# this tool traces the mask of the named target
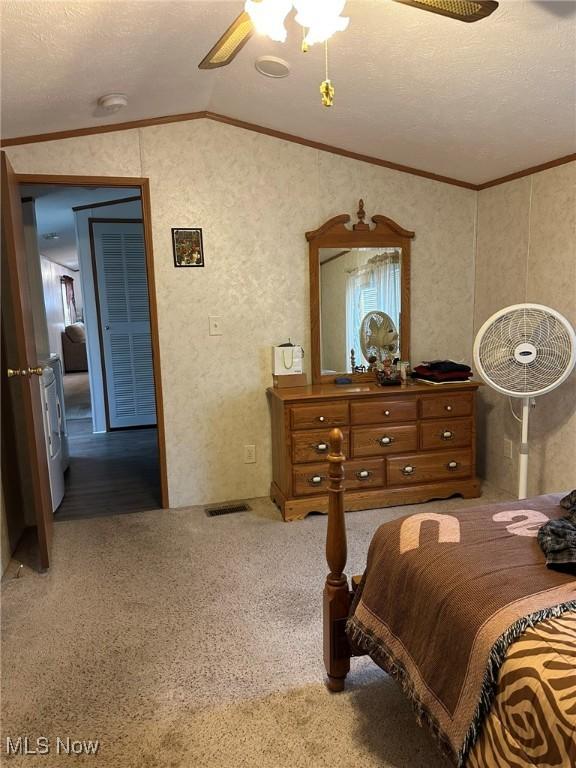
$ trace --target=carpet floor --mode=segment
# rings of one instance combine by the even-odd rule
[[[82,419],[91,418],[91,406],[89,374],[86,372],[64,374],[63,381],[64,393],[66,416],[67,420]]]
[[[347,691],[332,695],[324,688],[321,643],[321,593],[326,570],[324,559],[325,516],[309,516],[306,520],[285,524],[267,498],[251,501],[253,511],[208,519],[201,507],[62,522],[54,528],[53,567],[44,576],[24,568],[24,576],[14,580],[14,560],[2,583],[2,738],[0,751],[5,758],[6,737],[50,738],[50,754],[7,757],[7,766],[59,768],[71,763],[111,768],[447,768],[429,734],[419,727],[398,686],[366,658],[353,660]],[[370,537],[379,523],[414,510],[415,506],[349,513],[349,574],[362,572]],[[97,755],[69,758],[57,752],[56,739],[99,740]],[[425,505],[428,511],[463,509],[479,502],[456,499]],[[481,503],[506,498],[487,488]]]

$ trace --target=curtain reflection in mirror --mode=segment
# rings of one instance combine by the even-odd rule
[[[362,324],[368,313],[386,313],[392,322],[394,331],[399,333],[401,305],[401,271],[402,249],[398,247],[382,247],[378,248],[354,248],[345,250],[334,248],[323,248],[319,250],[320,268],[321,369],[326,373],[351,371],[351,350],[354,350],[356,365],[368,367],[369,362],[366,355],[370,356],[365,342],[363,351],[361,342]],[[375,356],[380,359],[388,350],[378,348]],[[395,350],[399,349],[399,339],[395,338]]]
[[[346,338],[347,350],[354,350],[356,359],[358,365],[368,365],[369,361],[365,357],[361,348],[360,335],[363,320],[370,311],[384,311],[393,322],[395,329],[399,329],[400,303],[400,250],[395,248],[389,248],[370,258],[360,266],[347,270],[346,291]],[[375,348],[372,352],[380,359],[381,355]]]

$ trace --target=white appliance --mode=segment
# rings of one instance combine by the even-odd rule
[[[41,392],[44,421],[45,444],[48,463],[50,485],[52,504],[52,510],[56,511],[64,496],[65,488],[63,458],[63,442],[61,429],[63,412],[58,392],[57,380],[51,361],[44,368],[41,378]]]
[[[518,499],[524,499],[527,495],[528,465],[528,425],[530,402],[533,398],[550,392],[566,380],[576,365],[576,334],[570,322],[557,311],[542,305],[527,303],[509,306],[498,311],[483,324],[476,337],[473,352],[476,369],[484,381],[495,390],[507,396],[522,399],[522,419],[513,412],[516,419],[522,423],[519,463],[519,484]]]
[[[59,410],[60,432],[62,444],[62,459],[63,471],[69,468],[68,428],[67,430],[64,390],[64,378],[63,365],[59,354],[51,354],[48,364],[52,369],[54,373],[56,381],[56,389],[59,406]]]

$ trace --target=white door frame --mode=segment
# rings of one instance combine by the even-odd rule
[[[156,426],[156,415],[146,423],[139,424],[129,423],[134,419],[127,418],[124,424],[113,423],[114,417],[111,395],[114,390],[110,341],[105,332],[110,322],[111,333],[113,333],[113,325],[110,321],[105,298],[102,294],[105,280],[103,266],[99,261],[95,227],[99,225],[118,225],[129,224],[138,225],[143,237],[143,222],[141,218],[118,218],[114,219],[91,217],[88,222],[89,226],[91,255],[94,280],[97,318],[101,357],[102,375],[104,387],[104,397],[106,409],[106,422],[108,430],[119,428],[126,428],[144,426]],[[149,320],[140,324],[142,333],[142,324],[146,325],[150,333],[150,324]]]
[[[80,277],[84,302],[84,319],[86,331],[87,350],[93,425],[93,432],[107,432],[107,424],[102,361],[101,354],[99,328],[95,281],[90,237],[89,220],[101,214],[107,218],[116,218],[116,212],[121,208],[121,213],[117,218],[135,218],[142,219],[142,203],[139,196],[80,206],[74,209],[76,221],[76,234],[79,253]],[[137,202],[137,214],[128,209],[132,209]]]

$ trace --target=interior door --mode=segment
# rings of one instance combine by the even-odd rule
[[[115,428],[156,425],[156,411],[146,259],[143,222],[133,220],[103,220],[91,219],[90,224],[96,278],[107,407],[108,424],[111,429]]]
[[[17,181],[6,155],[1,152],[2,261],[1,302],[2,332],[2,359],[1,366],[3,417],[10,419],[10,425],[2,424],[2,480],[7,502],[19,497],[24,504],[33,508],[37,529],[40,565],[44,569],[49,567],[53,527],[50,485],[46,452],[40,387],[41,383],[36,351],[20,195]]]

